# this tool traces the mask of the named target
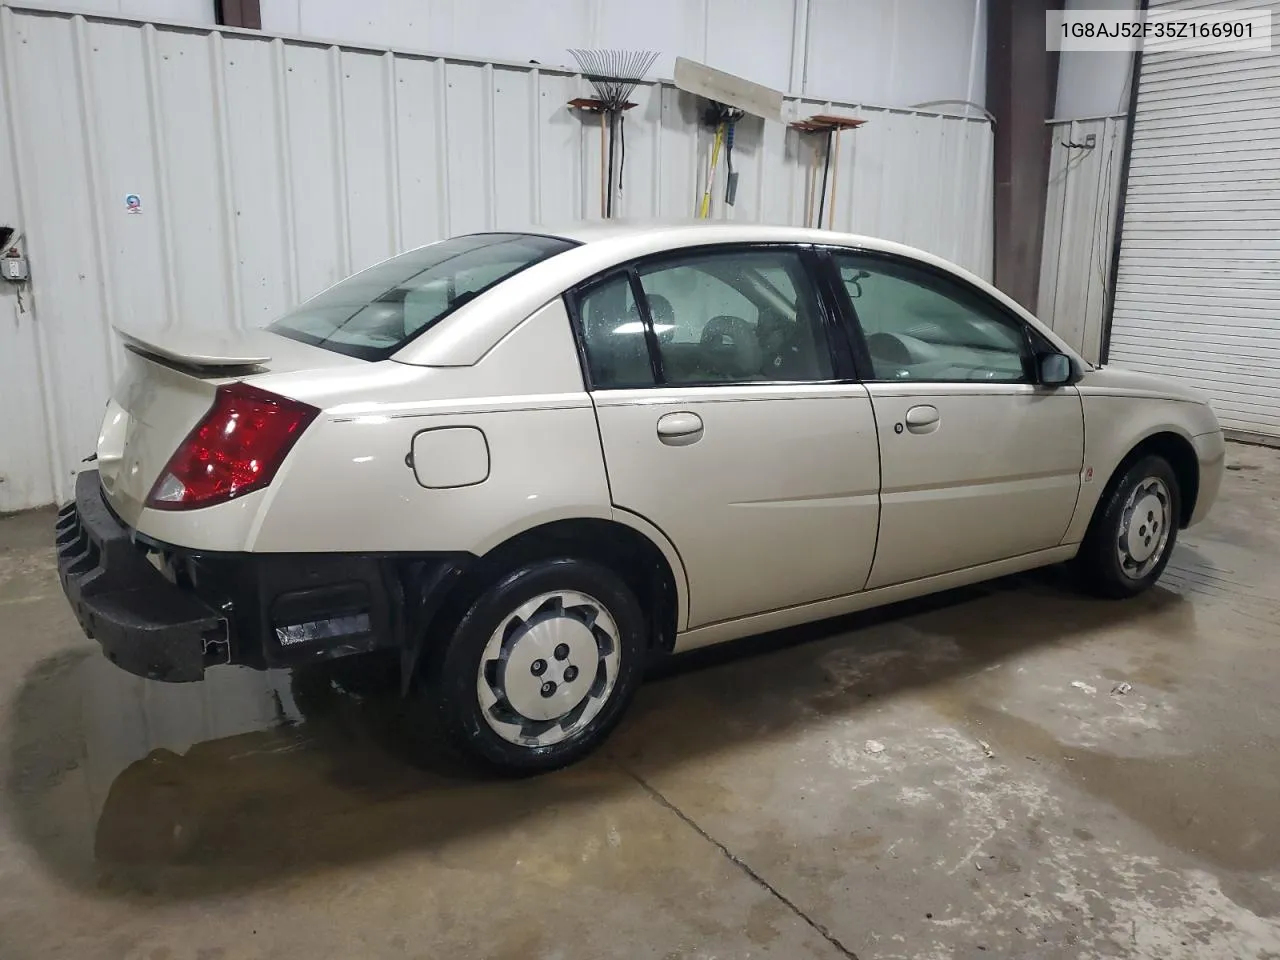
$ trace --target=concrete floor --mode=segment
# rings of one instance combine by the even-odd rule
[[[429,758],[413,767],[386,698],[362,696],[349,675],[217,671],[202,685],[170,686],[141,682],[111,667],[78,632],[55,581],[48,513],[0,518],[0,959],[225,960],[232,958],[698,958],[1205,957],[1280,957],[1280,580],[1280,453],[1232,445],[1227,486],[1209,521],[1184,537],[1160,589],[1129,603],[1081,599],[1051,570],[905,607],[763,638],[689,659],[650,683],[603,755],[561,774],[516,784],[472,780]]]

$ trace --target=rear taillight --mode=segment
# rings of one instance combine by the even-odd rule
[[[150,492],[145,506],[163,510],[183,510],[211,506],[268,486],[294,443],[319,412],[315,407],[239,382],[217,388],[213,406],[175,451]]]

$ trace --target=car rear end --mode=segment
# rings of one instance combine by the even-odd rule
[[[174,681],[199,680],[208,664],[234,662],[260,666],[291,662],[289,640],[326,631],[367,641],[387,620],[376,564],[335,557],[253,553],[247,549],[254,524],[286,458],[320,413],[316,406],[263,387],[288,368],[306,367],[315,375],[359,361],[285,341],[271,346],[281,359],[261,356],[250,335],[238,346],[211,353],[185,343],[183,333],[127,337],[126,368],[108,404],[94,457],[77,477],[75,500],[60,510],[56,528],[59,573],[66,593],[86,634],[98,640],[109,658],[129,671],[149,678]]]
[[[143,677],[169,681],[198,681],[210,665],[232,663],[261,668],[283,666],[395,646],[427,611],[424,597],[459,572],[467,558],[450,551],[420,552],[410,565],[392,551],[294,548],[278,541],[261,550],[256,537],[289,473],[290,455],[310,442],[312,466],[329,462],[331,410],[345,403],[374,403],[387,393],[387,384],[413,393],[431,372],[392,361],[395,350],[486,287],[566,246],[546,243],[534,250],[491,238],[450,241],[395,258],[336,285],[266,329],[217,336],[179,328],[123,335],[127,365],[107,405],[96,450],[76,479],[75,499],[59,511],[55,533],[60,580],[82,628],[118,666]],[[361,489],[340,491],[350,505],[346,522],[359,522]],[[332,519],[319,512],[305,522],[323,526]],[[352,456],[336,445],[332,456]]]

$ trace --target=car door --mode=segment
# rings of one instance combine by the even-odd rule
[[[886,586],[1051,548],[1060,544],[1072,519],[1080,486],[1084,452],[1084,424],[1081,400],[1074,386],[1047,388],[1036,384],[1036,353],[1052,348],[1026,323],[966,280],[918,261],[890,255],[832,251],[860,360],[876,420],[881,460],[881,520],[878,546],[867,588]]]
[[[811,250],[796,247],[735,245],[695,249],[638,262],[596,280],[570,297],[596,411],[613,504],[660,527],[679,552],[689,580],[689,628],[856,592],[864,587],[875,552],[880,479],[873,412],[868,393],[829,345],[835,319],[815,288]]]

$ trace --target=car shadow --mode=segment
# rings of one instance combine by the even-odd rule
[[[832,715],[848,716],[916,688],[943,684],[1044,645],[1064,645],[1139,621],[1173,641],[1193,634],[1194,606],[1163,588],[1126,602],[1093,601],[1073,593],[1058,570],[1048,570],[694,652],[659,663],[617,732],[599,753],[572,768],[537,778],[512,781],[477,775],[406,734],[392,676],[381,661],[284,673],[223,668],[200,684],[167,685],[138,680],[111,666],[89,645],[48,657],[27,674],[12,706],[10,756],[3,796],[20,838],[65,882],[108,895],[178,900],[247,889],[313,870],[373,861],[411,851],[431,851],[494,831],[506,831],[550,808],[569,811],[638,788],[630,772],[641,764],[647,773],[705,761],[744,742],[781,741]]]

